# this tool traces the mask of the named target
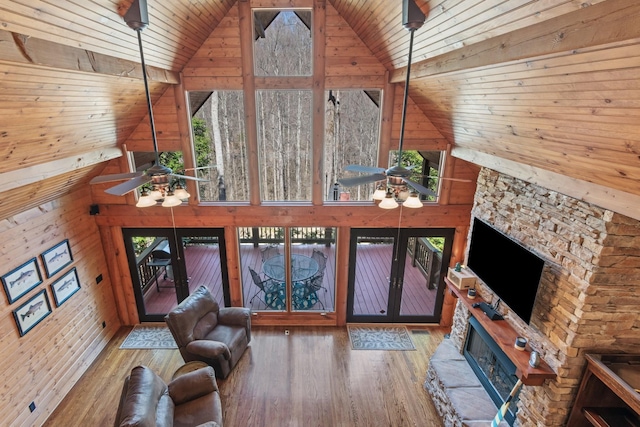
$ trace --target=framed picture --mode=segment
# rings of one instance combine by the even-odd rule
[[[65,240],[54,246],[43,253],[41,255],[45,268],[48,279],[71,263],[73,260],[69,243],[67,238]]]
[[[80,289],[80,284],[76,268],[74,267],[51,285],[52,292],[56,306],[58,307]]]
[[[13,313],[20,335],[23,336],[52,312],[50,303],[45,289],[43,289],[34,296],[14,311]]]
[[[23,264],[10,272],[1,277],[5,292],[7,296],[9,304],[13,303],[19,298],[38,285],[42,282],[42,277],[37,262],[36,258],[32,258],[32,259]]]

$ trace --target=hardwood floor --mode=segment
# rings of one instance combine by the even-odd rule
[[[288,327],[290,334],[285,336],[283,327],[253,327],[250,347],[227,379],[218,381],[224,410],[224,423],[226,427],[266,427],[285,426],[350,427],[405,426],[438,427],[442,424],[423,385],[429,358],[448,330],[437,326],[413,327],[409,326],[417,351],[392,351],[352,350],[346,327]],[[178,350],[120,350],[119,347],[131,328],[122,328],[46,422],[44,426],[113,426],[123,380],[133,367],[143,364],[152,368],[166,381],[183,362]]]

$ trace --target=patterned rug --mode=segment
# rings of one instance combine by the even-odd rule
[[[147,325],[135,325],[120,347],[120,349],[176,349],[177,346],[171,333],[166,326],[158,325],[151,326]]]
[[[415,350],[415,346],[407,329],[403,326],[355,326],[349,325],[347,326],[353,350]]]

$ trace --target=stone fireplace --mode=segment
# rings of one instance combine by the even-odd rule
[[[463,355],[474,372],[485,390],[497,407],[501,406],[517,382],[516,367],[504,353],[493,339],[475,318],[471,317],[469,321],[469,326],[466,340],[463,349]],[[510,406],[505,418],[509,422],[513,422],[517,408],[517,396]]]
[[[488,169],[483,167],[479,175],[472,216],[480,218],[546,260],[530,324],[525,323],[502,304],[499,311],[518,334],[529,339],[529,343],[558,376],[540,386],[525,386],[520,390],[514,426],[561,426],[565,424],[585,366],[584,353],[640,352],[640,319],[636,311],[640,303],[640,222],[596,206]],[[468,361],[463,357],[471,314],[464,304],[457,303],[450,338],[440,346],[446,346],[436,358],[444,359],[457,368],[451,372],[459,374]],[[447,374],[445,369],[433,369],[430,365],[425,384],[439,411],[451,400],[441,389],[452,382],[440,377]],[[490,303],[495,303],[495,296],[480,282],[477,292]],[[441,414],[447,426],[474,424],[453,420],[450,414]]]

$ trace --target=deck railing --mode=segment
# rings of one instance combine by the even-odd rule
[[[284,227],[240,227],[238,230],[240,243],[251,243],[257,248],[261,244],[275,244],[284,242]],[[292,243],[301,243],[305,244],[322,243],[329,247],[335,242],[335,238],[333,228],[319,227],[294,227],[291,240]]]
[[[411,256],[413,267],[417,266],[423,275],[427,280],[427,286],[429,289],[433,289],[438,286],[441,265],[442,263],[442,252],[431,244],[428,239],[424,238],[410,237],[408,243],[408,251]]]
[[[136,257],[136,265],[140,279],[140,282],[143,293],[151,285],[155,277],[154,271],[148,264],[152,257],[152,252],[167,243],[166,238],[156,238],[148,247],[144,249],[140,255]]]

